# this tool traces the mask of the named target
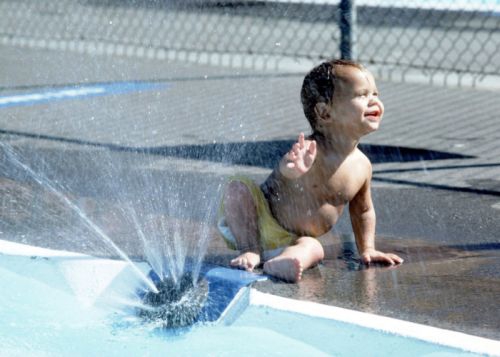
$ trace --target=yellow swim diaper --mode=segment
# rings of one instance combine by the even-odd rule
[[[237,181],[246,185],[250,191],[256,206],[258,221],[260,244],[264,251],[285,247],[291,245],[297,237],[283,228],[272,215],[267,201],[259,186],[252,180],[246,177],[240,176],[233,176],[227,182]],[[226,243],[230,249],[237,250],[236,241],[234,236],[227,225],[223,214],[224,210],[223,202],[221,202],[219,211],[218,228]]]

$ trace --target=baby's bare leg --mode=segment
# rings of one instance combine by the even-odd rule
[[[236,240],[237,247],[241,254],[230,262],[232,266],[251,271],[260,263],[260,249],[258,241],[259,234],[256,207],[250,191],[246,185],[238,181],[231,181],[228,185],[224,198],[224,213],[227,224]]]
[[[295,245],[287,247],[280,255],[268,261],[264,265],[264,272],[275,277],[291,282],[296,282],[301,279],[303,270],[307,269],[315,265],[324,258],[324,250],[318,240],[310,237],[302,237],[297,240]]]

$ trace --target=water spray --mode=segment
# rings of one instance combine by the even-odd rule
[[[95,232],[125,261],[130,264],[134,272],[154,293],[160,293],[154,284],[130,259],[112,240],[105,232],[90,219],[80,207],[55,187],[49,179],[42,174],[36,172],[18,158],[12,147],[4,142],[0,141],[0,147],[2,147],[8,157],[14,164],[23,169],[27,174],[39,184],[47,188],[72,210],[78,214],[87,225],[90,228]]]

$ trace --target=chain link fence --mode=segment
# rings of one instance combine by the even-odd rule
[[[0,44],[114,55],[122,55],[187,61],[285,71],[306,70],[313,64],[323,59],[341,56],[340,45],[341,39],[339,1],[291,0],[287,1],[115,0],[0,0]],[[500,1],[484,0],[424,0],[420,1],[412,0],[361,0],[354,2],[353,11],[347,18],[352,20],[352,57],[377,68],[381,77],[410,78],[413,73],[428,80],[471,77],[477,82],[487,77],[496,77],[500,72]]]

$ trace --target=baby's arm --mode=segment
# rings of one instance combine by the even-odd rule
[[[316,156],[316,143],[314,140],[306,141],[303,133],[300,133],[297,141],[289,152],[282,157],[279,166],[280,173],[284,176],[290,179],[295,179],[301,176],[311,168]]]
[[[371,262],[375,262],[393,265],[402,263],[403,259],[396,255],[391,253],[383,253],[375,249],[375,235],[376,217],[371,195],[370,183],[371,179],[371,167],[370,170],[370,175],[361,189],[349,204],[349,208],[352,226],[355,236],[357,246],[362,262],[369,265]]]

